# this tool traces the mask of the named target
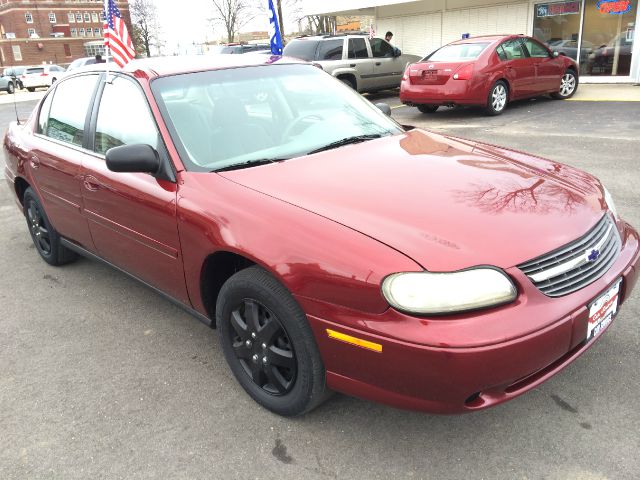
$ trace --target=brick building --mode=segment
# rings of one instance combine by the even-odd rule
[[[98,54],[104,54],[103,24],[102,13],[104,3],[100,0],[0,0],[0,67],[48,63],[65,65],[77,58]],[[131,25],[128,0],[116,1],[117,5],[131,32]]]

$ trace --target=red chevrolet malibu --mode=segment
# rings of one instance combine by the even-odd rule
[[[596,178],[568,166],[510,150],[416,129],[406,130],[348,87],[311,65],[287,60],[243,55],[187,59],[178,57],[131,62],[124,71],[82,70],[55,83],[24,125],[12,125],[3,140],[7,155],[6,179],[25,218],[38,253],[49,265],[60,266],[81,255],[102,260],[131,275],[185,307],[203,321],[218,328],[221,347],[232,372],[248,394],[265,407],[284,416],[305,413],[336,391],[401,407],[441,413],[468,412],[498,404],[530,390],[565,367],[599,339],[629,295],[638,277],[639,240],[637,232],[618,216],[611,196]]]
[[[521,35],[478,36],[453,42],[436,50],[417,63],[408,65],[401,82],[400,98],[403,103],[417,107],[423,113],[434,113],[440,106],[469,105],[484,106],[488,114],[495,115],[502,113],[509,101],[546,94],[558,99],[565,99],[574,95],[578,86],[578,68],[576,63],[570,58],[552,51],[545,45],[533,38]]]

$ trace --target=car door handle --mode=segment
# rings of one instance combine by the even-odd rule
[[[381,64],[381,62],[376,62],[375,64],[376,66],[380,66]]]
[[[30,160],[30,164],[33,169],[38,169],[40,165],[40,161],[38,157],[34,155],[32,155]]]
[[[101,183],[94,177],[89,175],[84,178],[83,184],[86,189],[90,191],[96,191],[100,190],[101,186]]]
[[[351,64],[349,65],[351,68],[355,68],[356,66],[356,64]]]

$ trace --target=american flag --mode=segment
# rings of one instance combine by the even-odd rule
[[[105,45],[110,49],[111,55],[114,61],[119,67],[123,67],[135,57],[135,51],[125,23],[121,16],[120,12],[116,5],[114,0],[105,0],[104,25],[104,37]]]

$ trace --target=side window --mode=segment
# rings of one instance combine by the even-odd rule
[[[537,42],[531,39],[524,39],[524,43],[531,57],[540,58],[548,58],[549,54],[547,50],[541,45]]]
[[[338,39],[332,39],[321,42],[318,49],[317,58],[319,60],[338,60],[342,59],[344,38],[340,38]]]
[[[519,39],[514,39],[505,42],[501,45],[505,54],[507,60],[513,60],[520,59],[528,57],[525,52]]]
[[[382,39],[378,38],[370,39],[370,43],[372,51],[373,57],[377,58],[388,57],[393,57],[394,52],[393,48],[389,43]]]
[[[39,113],[37,133],[46,134],[49,115],[51,105],[53,97],[55,92],[53,91],[48,94],[43,102]]]
[[[496,50],[496,52],[498,56],[501,61],[506,61],[507,59],[507,55],[504,50],[502,45],[499,45]]]
[[[44,126],[42,133],[54,139],[79,146],[83,145],[85,121],[95,87],[98,75],[84,75],[63,81],[57,86],[52,99],[48,119],[40,119],[39,126]]]
[[[352,38],[348,40],[348,58],[353,59],[368,58],[368,52],[366,47],[366,43],[364,38]]]
[[[111,83],[106,84],[102,95],[98,112],[95,139],[95,151],[102,154],[113,147],[128,144],[148,144],[157,150],[160,142],[156,126],[143,93],[132,81],[122,77],[115,77]]]

